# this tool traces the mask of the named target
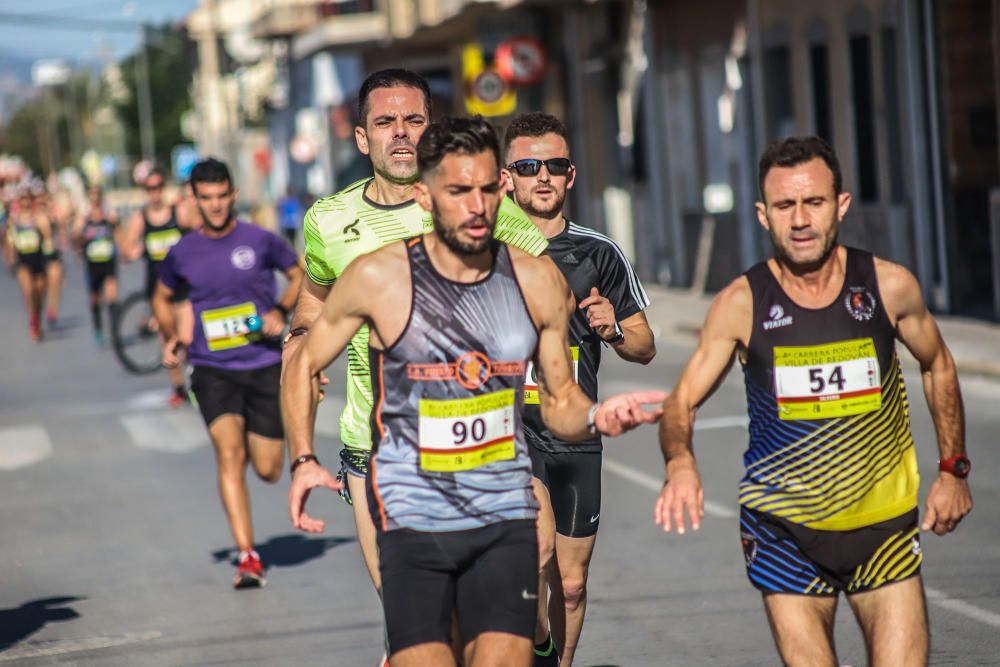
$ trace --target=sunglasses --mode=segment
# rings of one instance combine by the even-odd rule
[[[154,184],[148,184],[144,187],[146,191],[153,191],[163,189],[164,185],[163,183],[158,183]]]
[[[546,168],[551,176],[562,176],[567,174],[572,164],[568,158],[558,157],[545,160],[533,159],[524,159],[518,160],[507,165],[507,169],[515,172],[520,176],[524,177],[529,176],[536,176],[540,171],[543,164]]]

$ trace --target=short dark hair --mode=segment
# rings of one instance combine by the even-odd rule
[[[231,190],[233,186],[233,182],[227,165],[223,162],[214,158],[207,158],[196,163],[191,171],[189,180],[192,190],[196,195],[196,185],[199,183],[228,183]]]
[[[511,144],[516,138],[525,137],[540,137],[546,134],[553,133],[563,138],[569,144],[568,130],[562,120],[555,116],[541,112],[530,112],[517,116],[512,120],[505,133],[503,145],[503,154],[505,159]]]
[[[455,117],[446,117],[429,125],[419,140],[417,147],[417,162],[420,173],[424,174],[438,166],[447,154],[475,155],[485,151],[491,151],[499,169],[500,165],[499,140],[495,128],[479,115],[473,118]]]
[[[785,168],[798,166],[818,157],[824,161],[833,174],[834,193],[839,195],[842,190],[842,177],[839,162],[833,150],[827,142],[818,136],[808,136],[804,137],[790,137],[771,143],[761,156],[758,168],[758,183],[761,199],[765,204],[764,181],[771,168],[776,166]]]
[[[379,70],[369,75],[362,84],[359,92],[358,105],[358,121],[361,126],[365,126],[369,109],[369,98],[372,91],[382,88],[403,87],[410,87],[420,90],[424,97],[425,112],[429,120],[431,113],[431,101],[430,88],[426,79],[417,73],[401,68]]]

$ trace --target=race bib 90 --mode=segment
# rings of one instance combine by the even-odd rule
[[[203,311],[201,315],[201,323],[209,351],[221,351],[245,346],[251,342],[251,333],[246,319],[257,316],[256,305],[250,301],[242,304]]]
[[[508,389],[492,393],[468,398],[444,400],[421,399],[419,405],[419,443],[421,468],[431,472],[457,472],[471,470],[496,461],[515,459],[516,452],[514,429],[515,389]]]
[[[805,347],[774,347],[774,377],[779,416],[783,420],[806,420],[836,418],[856,415],[880,409],[882,404],[880,371],[874,342],[869,338]]]
[[[540,399],[538,383],[537,371],[532,360],[527,365],[524,386],[524,401],[525,405],[536,405],[540,404]],[[579,353],[579,346],[570,346],[572,365],[573,380],[578,383]]]

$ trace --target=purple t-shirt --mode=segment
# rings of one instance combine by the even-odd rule
[[[195,319],[194,333],[189,355],[190,363],[195,366],[209,366],[231,370],[251,370],[281,363],[280,341],[249,333],[245,321],[252,315],[261,316],[274,308],[278,297],[275,270],[286,271],[298,262],[297,255],[283,239],[272,233],[247,223],[237,222],[233,231],[223,237],[211,238],[199,232],[187,234],[172,247],[159,268],[159,279],[172,291],[188,286]]]

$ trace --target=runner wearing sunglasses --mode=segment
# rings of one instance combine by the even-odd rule
[[[569,321],[569,341],[576,381],[591,400],[598,400],[597,374],[603,346],[609,346],[624,360],[645,364],[655,355],[654,338],[642,311],[650,304],[638,279],[619,247],[608,237],[568,221],[563,214],[567,191],[573,186],[576,171],[570,160],[566,128],[558,118],[540,112],[515,117],[506,133],[504,154],[514,199],[549,241],[549,253],[569,284],[579,306]],[[524,425],[532,457],[535,491],[541,505],[539,521],[545,545],[555,543],[554,557],[546,564],[543,556],[534,665],[557,665],[571,666],[582,627],[586,605],[586,582],[600,517],[601,489],[601,439],[599,433],[581,442],[567,442],[551,432],[541,420],[538,383],[532,368],[526,379]]]
[[[160,168],[153,168],[142,183],[149,202],[131,216],[123,243],[125,259],[130,262],[143,257],[146,263],[146,276],[145,289],[146,297],[151,301],[155,290],[160,265],[172,247],[190,230],[199,226],[199,220],[188,207],[178,204],[168,204],[165,196],[166,175]],[[190,345],[193,325],[193,314],[186,290],[181,289],[172,297],[182,341],[185,345]],[[182,366],[178,365],[168,369],[172,390],[167,403],[172,407],[179,407],[188,402]]]

